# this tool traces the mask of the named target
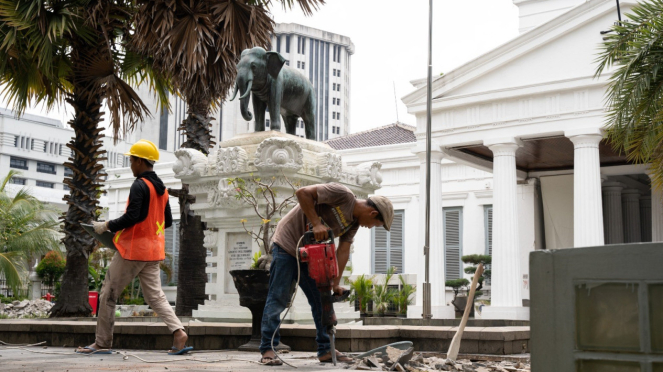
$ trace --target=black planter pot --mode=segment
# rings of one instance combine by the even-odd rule
[[[240,305],[249,309],[252,315],[252,331],[251,340],[246,344],[239,347],[239,351],[259,351],[261,339],[261,324],[265,305],[269,288],[269,271],[265,270],[234,270],[230,272],[236,288],[240,297]],[[274,348],[277,350],[292,350],[288,345],[281,343]]]
[[[467,303],[467,297],[465,296],[457,296],[452,302],[455,308],[457,318],[458,317],[462,317]],[[470,317],[474,317],[475,313],[474,312],[474,307],[473,305],[470,309]]]

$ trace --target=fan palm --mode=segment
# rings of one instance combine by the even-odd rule
[[[59,251],[58,243],[59,239],[58,229],[57,210],[42,203],[25,188],[11,192],[6,186],[18,172],[11,170],[0,183],[0,274],[6,279],[8,286],[12,288],[14,295],[22,285],[26,277],[27,263],[51,250]]]
[[[273,0],[141,0],[135,20],[136,30],[131,44],[132,50],[154,61],[154,68],[161,73],[170,77],[175,88],[188,105],[188,114],[179,127],[186,135],[186,140],[181,147],[196,149],[207,155],[215,143],[210,130],[212,118],[210,114],[215,105],[220,105],[225,99],[236,78],[236,64],[243,50],[255,46],[268,46],[274,23],[268,13]],[[182,190],[170,190],[171,194],[179,197],[182,214],[180,228],[180,253],[176,315],[190,316],[193,310],[206,299],[205,291],[206,273],[206,250],[203,246],[203,222],[189,209],[192,198],[188,196],[188,186],[184,184]],[[325,0],[278,0],[285,8],[292,8],[296,1],[306,14],[310,14],[322,4]]]
[[[71,156],[65,166],[73,171],[73,175],[64,179],[71,191],[64,199],[68,205],[68,210],[62,218],[64,223],[64,242],[67,252],[67,266],[62,282],[62,290],[51,316],[88,316],[91,312],[87,297],[87,274],[88,257],[95,245],[94,239],[81,228],[80,223],[96,219],[99,211],[98,200],[104,175],[101,161],[105,160],[101,142],[103,127],[98,126],[103,116],[102,105],[106,106],[115,139],[128,132],[150,112],[127,82],[137,82],[146,76],[156,77],[149,68],[149,60],[127,52],[124,47],[132,33],[131,21],[136,5],[131,1],[72,0],[68,1],[46,0],[0,0],[0,85],[4,85],[4,93],[19,115],[29,105],[44,103],[50,108],[65,101],[73,108],[73,118],[69,123],[75,133],[69,145]],[[160,88],[165,84],[152,84]]]
[[[657,188],[663,186],[663,58],[663,0],[647,0],[633,7],[631,13],[625,17],[625,21],[615,24],[605,38],[598,59],[596,76],[613,67],[607,91],[607,135],[615,149],[621,153],[625,153],[628,159],[637,163],[651,163],[653,183]]]

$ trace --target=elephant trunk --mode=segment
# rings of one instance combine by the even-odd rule
[[[252,113],[248,110],[248,104],[252,87],[253,79],[252,73],[248,73],[247,75],[242,75],[240,72],[237,79],[237,86],[240,92],[240,109],[242,117],[247,121],[252,121],[253,117]]]

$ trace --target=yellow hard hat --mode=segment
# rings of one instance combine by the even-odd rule
[[[129,152],[124,154],[128,156],[133,156],[151,161],[159,161],[159,152],[157,146],[152,142],[148,140],[142,139],[137,142],[131,146]]]

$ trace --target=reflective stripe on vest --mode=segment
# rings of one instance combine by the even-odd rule
[[[115,246],[122,257],[127,260],[144,261],[161,261],[165,259],[165,208],[168,201],[168,194],[167,189],[162,196],[158,196],[152,183],[145,179],[141,179],[148,187],[150,194],[150,200],[148,214],[144,220],[128,228],[116,232],[114,239]],[[128,206],[129,200],[126,201]]]

